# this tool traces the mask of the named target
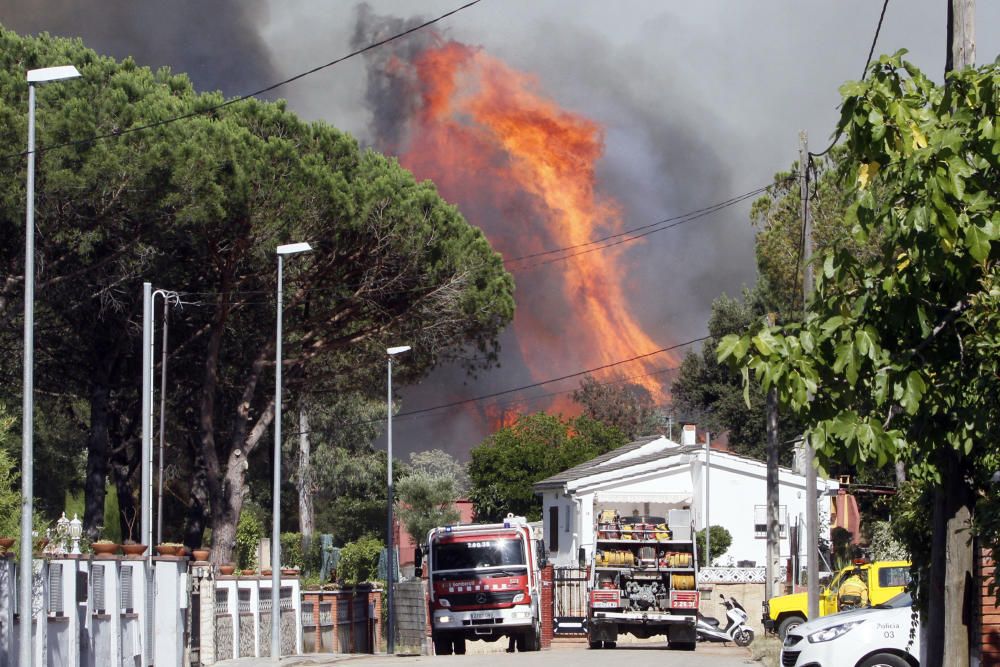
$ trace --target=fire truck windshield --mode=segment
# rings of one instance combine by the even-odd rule
[[[433,547],[433,564],[435,571],[456,570],[525,565],[526,559],[522,541],[515,539],[486,539],[473,541],[437,543]]]

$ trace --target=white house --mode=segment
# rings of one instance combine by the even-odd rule
[[[766,463],[728,452],[712,449],[707,468],[705,446],[695,444],[693,428],[685,427],[685,444],[679,444],[662,436],[646,437],[536,483],[535,493],[542,496],[545,541],[554,564],[568,566],[578,562],[579,549],[584,549],[588,560],[593,552],[595,512],[614,508],[621,516],[646,515],[666,517],[670,509],[691,509],[696,531],[705,526],[705,488],[709,488],[708,519],[711,524],[724,526],[732,534],[732,543],[728,550],[715,564],[764,565],[766,542],[764,532],[766,521]],[[790,556],[789,526],[805,525],[805,476],[781,467],[779,475],[781,539],[780,554],[783,559]],[[820,478],[818,484],[820,526],[829,526],[831,501],[839,486],[837,482]]]

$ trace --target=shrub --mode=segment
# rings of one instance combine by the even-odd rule
[[[282,567],[304,569],[303,538],[301,533],[295,532],[286,532],[281,534],[280,538],[281,546]]]
[[[237,563],[240,569],[255,569],[258,564],[258,556],[257,552],[259,543],[264,535],[264,527],[258,513],[253,507],[245,507],[241,513],[236,532],[236,547]]]
[[[355,585],[365,582],[378,580],[378,570],[379,560],[384,546],[381,540],[369,535],[347,544],[341,550],[341,556],[338,568],[338,578],[348,585]]]

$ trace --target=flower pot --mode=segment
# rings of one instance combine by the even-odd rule
[[[245,576],[250,576],[255,574],[255,570],[249,568],[247,569],[243,569],[240,573]]]
[[[0,540],[0,549],[2,549],[2,553],[4,553],[14,545],[15,539],[10,537],[2,537]]]
[[[115,543],[103,542],[94,542],[91,546],[95,555],[112,555],[116,554],[119,548],[119,545]]]
[[[140,556],[144,554],[147,549],[147,545],[139,544],[123,544],[121,548],[124,554],[128,556]]]
[[[267,577],[271,576],[272,572],[271,568],[266,568],[262,570],[261,575]]]
[[[230,576],[234,573],[235,569],[235,565],[229,564],[224,565],[219,565],[219,571],[220,575],[226,576]]]
[[[40,553],[44,553],[45,549],[49,543],[49,539],[46,537],[36,538],[34,546],[36,552]]]
[[[173,556],[177,555],[179,550],[182,548],[178,545],[161,544],[156,546],[157,553],[161,556]]]
[[[193,552],[193,557],[195,561],[203,562],[208,560],[210,556],[210,550],[206,549],[194,549]]]
[[[281,568],[281,574],[287,576],[297,576],[300,572],[294,568]]]

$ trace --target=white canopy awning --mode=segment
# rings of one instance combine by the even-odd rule
[[[688,492],[654,492],[632,491],[597,491],[594,499],[598,503],[640,503],[661,504],[692,504],[692,494]]]

